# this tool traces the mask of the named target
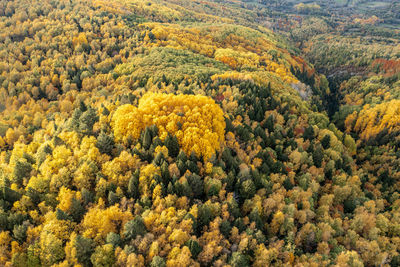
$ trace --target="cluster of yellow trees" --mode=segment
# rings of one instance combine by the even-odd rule
[[[385,131],[390,134],[399,132],[400,128],[400,100],[395,99],[390,101],[382,103],[372,107],[367,103],[359,113],[355,112],[347,117],[345,121],[345,124],[348,131],[352,130],[359,133],[360,137],[365,140],[376,137],[381,132]]]
[[[209,97],[197,95],[179,95],[155,93],[147,93],[140,99],[138,107],[129,104],[119,107],[116,111],[113,118],[114,132],[116,139],[125,141],[130,138],[137,140],[144,129],[149,126],[156,125],[158,129],[161,140],[165,140],[168,134],[176,136],[182,149],[189,155],[193,152],[207,160],[220,148],[224,141],[225,127],[225,122],[222,109]]]

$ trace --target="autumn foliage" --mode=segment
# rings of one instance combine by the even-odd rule
[[[397,266],[400,262],[399,244],[400,226],[399,118],[400,94],[395,56],[399,48],[387,44],[382,53],[375,47],[353,56],[368,45],[363,42],[352,50],[350,41],[343,47],[344,39],[330,45],[323,37],[317,43],[312,34],[326,34],[335,24],[320,18],[305,23],[284,38],[270,29],[276,19],[294,26],[304,17],[281,16],[262,7],[282,6],[279,1],[149,0],[31,0],[0,0],[0,266],[148,266],[153,267],[198,266]],[[374,65],[364,69],[373,72],[370,77],[353,77],[336,88],[344,96],[337,114],[331,117],[326,114],[324,105],[333,94],[330,77],[319,74],[287,38],[299,43],[310,40],[315,43],[304,43],[304,51],[311,49],[308,60],[331,68],[344,61],[363,63],[362,57],[368,54],[367,63],[376,59]],[[320,9],[310,4],[298,11],[304,13],[325,12],[325,4]]]
[[[161,140],[165,140],[168,134],[176,136],[182,149],[189,155],[193,152],[207,160],[220,148],[224,141],[225,128],[225,124],[223,112],[219,106],[210,98],[205,96],[175,95],[169,94],[147,93],[140,99],[138,107],[130,105],[124,105],[118,108],[113,117],[114,129],[114,133],[117,140],[138,139],[141,133],[145,128],[153,125],[157,126]]]

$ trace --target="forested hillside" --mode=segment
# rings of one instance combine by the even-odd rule
[[[302,5],[294,1],[292,11],[283,16],[279,3],[271,1],[101,0],[13,0],[0,3],[0,266],[7,266],[372,266],[400,266],[400,241],[399,146],[400,142],[399,49],[397,29],[389,29],[390,38],[371,30],[366,40],[346,35],[341,27],[351,23],[334,24],[319,13],[302,12]],[[336,75],[340,71],[352,69],[351,75]]]

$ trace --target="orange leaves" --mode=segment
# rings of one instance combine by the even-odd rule
[[[372,62],[371,67],[371,68],[375,68],[385,73],[385,76],[390,76],[400,72],[400,60],[392,60],[380,59],[376,59]]]
[[[194,152],[198,155],[208,159],[212,156],[215,151],[219,149],[224,140],[225,128],[225,123],[222,109],[211,98],[203,96],[179,95],[151,93],[147,93],[140,99],[138,108],[131,105],[124,105],[118,108],[113,117],[113,127],[115,136],[117,140],[127,141],[130,138],[137,140],[142,132],[147,126],[156,125],[159,131],[160,138],[163,140],[170,134],[176,136],[181,147],[188,154]]]

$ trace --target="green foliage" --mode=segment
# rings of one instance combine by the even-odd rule
[[[12,177],[12,181],[19,185],[22,184],[24,178],[29,176],[32,169],[32,167],[30,163],[25,160],[18,160],[15,164],[15,165]]]
[[[249,265],[249,261],[246,256],[239,252],[234,252],[232,255],[232,257],[230,263],[233,267],[244,267]]]
[[[256,192],[256,188],[253,181],[250,179],[243,181],[240,188],[240,194],[244,199],[248,199],[253,197]]]
[[[189,249],[191,253],[193,258],[196,259],[199,254],[202,250],[202,249],[198,242],[192,239],[189,239],[185,244]]]
[[[146,234],[147,231],[145,226],[143,222],[143,220],[140,216],[136,216],[134,219],[128,222],[124,225],[124,230],[123,235],[125,240],[130,240],[136,238],[137,235],[142,235]]]
[[[312,155],[313,163],[314,161],[315,166],[319,168],[320,167],[321,167],[323,161],[324,155],[324,153],[321,147],[319,145],[314,151]]]
[[[177,157],[179,152],[179,144],[177,139],[176,136],[174,136],[168,135],[166,139],[165,140],[165,145],[168,149],[168,152],[169,156],[173,157]]]
[[[97,247],[96,248],[94,253],[93,253],[91,257],[91,261],[94,267],[109,267],[113,266],[115,262],[115,258],[113,248],[113,246],[109,244]]]
[[[328,149],[330,146],[330,142],[331,138],[329,134],[325,135],[321,141],[322,146],[324,149]]]
[[[120,76],[129,76],[135,79],[139,80],[147,76],[151,76],[154,81],[162,81],[163,77],[172,82],[179,82],[187,77],[191,77],[199,79],[218,73],[220,73],[228,68],[225,65],[212,59],[184,50],[176,50],[178,49],[160,47],[160,48],[151,49],[147,55],[139,55],[133,58],[131,62],[119,65],[115,68],[115,72]]]
[[[150,267],[164,267],[166,266],[165,261],[162,257],[158,256],[154,256],[150,264]]]
[[[76,255],[77,261],[85,265],[90,265],[90,260],[91,256],[94,251],[95,244],[94,243],[91,239],[83,237],[84,236],[79,235],[78,234],[74,240],[72,240],[72,245],[75,249],[77,254]]]
[[[26,240],[26,236],[27,226],[23,224],[21,225],[15,225],[13,231],[14,238],[20,242],[21,243],[22,243]]]
[[[113,245],[113,247],[117,247],[121,245],[121,238],[119,234],[112,232],[111,232],[107,234],[106,241],[107,243]]]
[[[111,155],[114,147],[114,138],[108,135],[103,132],[101,132],[97,139],[97,141],[96,145],[100,152],[106,154]]]

